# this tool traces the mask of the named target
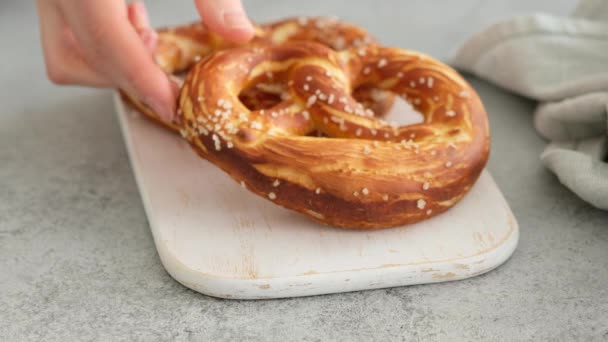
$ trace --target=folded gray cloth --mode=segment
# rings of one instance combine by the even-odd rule
[[[560,181],[583,199],[599,208],[608,210],[608,164],[606,160],[608,138],[608,0],[582,0],[570,17],[559,17],[542,14],[516,18],[499,23],[472,37],[459,48],[451,62],[455,67],[468,71],[482,78],[519,94],[540,101],[534,117],[535,127],[540,134],[551,142],[541,156],[542,163],[557,175]]]

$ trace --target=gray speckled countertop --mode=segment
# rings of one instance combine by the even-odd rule
[[[488,166],[511,205],[521,227],[520,245],[511,259],[500,268],[482,276],[456,282],[284,300],[252,301],[228,301],[203,296],[178,284],[164,270],[158,259],[115,116],[109,91],[54,87],[46,81],[39,47],[33,0],[0,2],[0,186],[0,341],[36,340],[238,340],[370,341],[375,340],[608,340],[608,213],[591,208],[563,187],[539,164],[538,157],[545,143],[534,133],[530,119],[535,104],[472,78],[489,111],[493,136],[492,157]],[[370,1],[310,1],[245,0],[253,17],[259,21],[301,14],[334,14],[367,27],[385,43],[421,50],[444,59],[462,38],[499,18],[530,11],[566,13],[575,5],[573,0],[419,1],[410,0]],[[179,23],[196,18],[190,1],[148,1],[155,25]]]

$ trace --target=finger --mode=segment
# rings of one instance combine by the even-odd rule
[[[147,11],[144,4],[140,1],[129,3],[128,8],[128,18],[131,23],[137,30],[142,29],[151,28],[151,27]]]
[[[147,11],[143,3],[144,2],[137,1],[129,4],[128,9],[128,17],[131,24],[139,35],[144,44],[150,53],[155,51],[158,40],[158,35],[156,31],[151,27]]]
[[[219,34],[227,39],[238,43],[242,43],[246,42],[252,38],[254,34],[254,28],[247,16],[240,0],[195,0],[196,7],[204,23],[213,31]]]
[[[136,31],[129,21],[127,10],[123,0],[107,0],[105,1],[80,1],[70,2],[70,6],[66,7],[66,20],[73,29],[76,39],[83,48],[83,54],[89,63],[94,64],[96,69],[100,70],[112,80],[115,85],[141,99],[158,113],[162,119],[169,121],[173,119],[175,108],[176,89],[167,76],[155,63]]]
[[[84,85],[98,87],[105,87],[110,84],[109,80],[104,77],[89,66],[80,54],[79,49],[70,30],[67,27],[58,9],[48,1],[42,0],[38,0],[37,5],[39,14],[40,28],[40,36],[48,78],[54,83],[59,84]]]

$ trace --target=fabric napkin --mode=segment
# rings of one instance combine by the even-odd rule
[[[584,200],[601,209],[608,210],[608,165],[607,160],[608,142],[608,0],[582,0],[568,18],[542,14],[519,17],[498,23],[472,37],[458,49],[451,62],[456,67],[518,94],[537,100],[539,104],[534,114],[534,125],[539,134],[551,141],[540,157],[543,164],[558,176],[561,182]]]

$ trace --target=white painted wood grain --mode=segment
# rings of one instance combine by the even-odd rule
[[[457,205],[447,212],[424,222],[406,227],[369,232],[342,230],[319,225],[301,215],[279,207],[248,192],[216,167],[197,156],[183,140],[151,123],[129,108],[116,95],[116,107],[136,178],[160,258],[168,272],[178,281],[191,289],[216,297],[249,299],[303,296],[463,279],[489,271],[504,262],[514,252],[518,239],[518,225],[510,209],[489,173],[485,171],[469,194]]]

